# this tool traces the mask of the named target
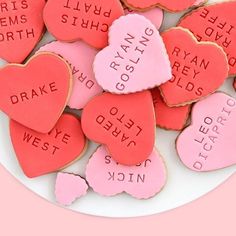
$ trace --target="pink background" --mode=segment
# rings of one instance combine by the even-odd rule
[[[1,188],[0,199],[0,235],[7,236],[11,236],[15,235],[26,236],[31,235],[35,236],[62,235],[82,235],[83,232],[86,235],[118,236],[122,235],[149,236],[167,235],[192,235],[190,236],[201,235],[220,236],[222,235],[231,236],[236,236],[236,217],[236,173],[222,185],[212,192],[198,200],[177,209],[164,213],[147,217],[127,219],[111,219],[99,217],[94,217],[80,214],[61,208],[42,199],[22,185],[13,177],[0,165],[0,184]]]

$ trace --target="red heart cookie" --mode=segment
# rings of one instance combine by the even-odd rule
[[[182,18],[179,24],[179,26],[189,29],[196,37],[200,41],[210,41],[216,43],[224,49],[228,57],[228,62],[230,67],[229,74],[232,75],[236,75],[236,16],[235,18],[236,1],[227,1],[225,2],[219,3],[201,7],[196,10],[191,12]]]
[[[148,9],[153,7],[158,6],[164,9],[172,12],[176,12],[185,10],[195,5],[196,0],[123,0],[125,4],[131,8],[139,10],[142,9]]]
[[[1,16],[0,21],[0,58],[1,58],[9,62],[19,63],[23,62],[33,49],[38,42],[42,36],[44,29],[43,14],[43,9],[45,5],[45,0],[23,0],[13,1],[7,0],[9,1],[1,1],[0,6],[0,12]]]
[[[156,88],[151,90],[154,106],[156,117],[156,125],[162,128],[169,130],[174,130],[178,131],[183,129],[185,127],[190,111],[190,105],[183,106],[179,107],[171,107],[167,106],[165,102],[163,100],[162,96],[161,96],[159,88]]]
[[[87,104],[84,109],[82,115],[82,127],[85,134],[88,138],[98,143],[105,144],[114,160],[123,165],[135,165],[146,160],[152,152],[155,140],[155,118],[151,95],[149,91],[126,95],[117,95],[106,93],[96,97]]]
[[[72,79],[72,74],[69,65],[60,57],[54,54],[46,53],[40,53],[30,59],[25,65],[9,64],[0,70],[0,86],[1,90],[0,97],[0,109],[6,113],[9,117],[27,127],[42,133],[47,133],[53,128],[64,109],[68,101]]]
[[[192,103],[216,91],[224,82],[228,75],[228,66],[227,57],[221,47],[214,43],[204,42],[199,43],[189,31],[179,27],[173,28],[163,33],[162,35],[172,66],[172,79],[159,87],[166,103],[170,106],[178,106]]]
[[[124,11],[121,4],[118,0],[52,0],[48,0],[44,10],[44,20],[47,27],[48,31],[54,35],[58,40],[63,41],[72,42],[81,39],[96,48],[101,48],[105,47],[108,43],[108,30],[113,21],[123,15]]]
[[[11,139],[19,162],[25,174],[30,178],[40,176],[52,172],[56,171],[66,166],[81,156],[86,146],[86,140],[81,128],[80,120],[72,115],[68,114],[63,114],[53,129],[47,134],[39,133],[23,126],[16,122],[12,120],[10,122],[10,129]]]

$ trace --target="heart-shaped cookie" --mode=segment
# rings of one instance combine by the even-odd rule
[[[134,166],[124,166],[119,164],[115,162],[109,154],[104,146],[100,146],[92,156],[86,168],[86,179],[95,192],[105,196],[112,196],[120,193],[125,192],[131,195],[136,198],[141,199],[146,199],[152,197],[156,194],[161,191],[164,186],[166,182],[166,169],[162,159],[159,153],[154,149],[153,151],[146,161],[141,164]]]
[[[101,94],[103,90],[97,83],[95,79],[93,71],[92,66],[97,50],[80,41],[73,43],[65,43],[56,41],[48,44],[42,47],[41,47],[39,51],[47,51],[55,53],[63,57],[70,65],[72,70],[73,80],[73,85],[72,92],[70,98],[68,102],[68,106],[73,109],[82,109],[89,100],[96,95]]]
[[[121,94],[125,94],[137,92],[155,87],[171,79],[171,67],[165,46],[159,33],[155,26],[147,19],[140,15],[134,14],[130,14],[119,18],[113,23],[109,31],[109,46],[100,51],[95,57],[94,66],[95,77],[97,81],[103,89],[112,93]]]
[[[159,87],[166,103],[170,106],[177,106],[189,104],[198,100],[216,91],[224,82],[228,75],[228,64],[227,57],[221,47],[214,43],[204,42],[199,43],[189,31],[180,27],[176,27],[166,31],[162,35],[164,41],[168,52],[172,67],[172,79]]]
[[[0,98],[0,109],[6,113],[9,117],[27,127],[42,133],[47,133],[53,128],[64,109],[67,103],[69,97],[72,80],[71,70],[68,64],[60,57],[55,54],[47,53],[40,53],[30,59],[25,65],[9,64],[0,69],[0,85],[1,89]]]
[[[48,0],[46,5],[44,9],[44,20],[48,30],[55,37],[59,40],[69,42],[74,42],[80,39],[84,40],[88,44],[96,48],[102,48],[107,46],[108,40],[108,30],[113,21],[123,15],[124,13],[122,6],[119,0],[52,0]]]
[[[176,12],[185,10],[195,5],[196,5],[196,0],[123,0],[125,4],[131,8],[139,10],[142,9],[147,9],[152,8],[156,6],[160,7],[171,12]]]
[[[213,4],[201,7],[196,10],[191,12],[182,18],[179,23],[179,26],[189,29],[196,37],[200,41],[210,41],[216,43],[224,49],[228,57],[228,62],[230,67],[229,74],[234,76],[236,73],[236,16],[235,18],[236,1],[234,0],[232,1],[226,1],[221,3]]]
[[[193,107],[192,118],[192,124],[181,133],[177,140],[176,145],[177,151],[183,163],[189,168],[196,171],[209,171],[223,168],[231,165],[236,164],[235,152],[236,148],[236,140],[235,138],[236,128],[235,124],[236,120],[236,100],[233,98],[223,93],[218,92],[199,102]]]
[[[178,131],[183,129],[185,126],[187,122],[189,115],[191,106],[189,105],[178,107],[171,107],[167,106],[165,102],[163,100],[162,96],[161,96],[159,88],[155,88],[151,90],[154,106],[156,117],[156,125],[162,128],[169,130],[174,130]]]
[[[164,13],[162,9],[158,8],[157,7],[144,12],[136,11],[129,8],[125,6],[124,7],[124,11],[126,15],[129,14],[139,14],[145,17],[150,20],[157,29],[160,29],[161,26],[164,18]]]
[[[16,122],[11,119],[10,126],[10,133],[12,142],[16,155],[21,166],[25,174],[26,175],[31,178],[43,175],[61,169],[77,159],[81,156],[86,147],[86,140],[81,128],[80,120],[72,115],[68,114],[63,114],[53,129],[47,134],[39,133],[23,126]]]
[[[0,58],[13,63],[19,63],[23,62],[33,49],[43,35],[44,28],[43,15],[43,9],[45,5],[45,0],[22,0],[20,1],[1,1],[0,6],[0,12],[1,16],[0,25]]]
[[[68,206],[72,204],[75,200],[85,195],[86,195],[88,188],[86,181],[82,178],[80,176],[68,173],[61,172],[57,174],[57,175],[55,187],[55,194],[57,202],[63,205]]]
[[[105,93],[94,98],[85,106],[82,115],[82,127],[85,134],[90,140],[106,145],[111,155],[118,163],[126,165],[135,165],[144,161],[149,157],[153,149],[155,140],[155,118],[151,95],[149,91],[148,91],[126,95],[116,95],[108,93]]]

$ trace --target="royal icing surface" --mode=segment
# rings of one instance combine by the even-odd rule
[[[47,134],[39,133],[23,126],[16,122],[11,119],[10,126],[10,133],[12,142],[16,155],[21,166],[25,174],[29,177],[35,177],[43,175],[52,172],[56,171],[66,166],[72,162],[80,157],[86,147],[86,139],[82,131],[81,126],[80,120],[72,115],[68,114],[63,114],[53,129]]]
[[[192,31],[196,37],[200,41],[210,41],[216,43],[224,49],[228,57],[228,62],[230,67],[229,74],[234,76],[236,73],[236,19],[235,15],[236,1],[227,1],[220,3],[214,4],[201,7],[196,10],[191,12],[185,16],[180,20],[179,25]]]
[[[123,15],[124,13],[122,6],[119,0],[52,0],[48,0],[46,5],[44,9],[44,20],[48,30],[50,32],[59,40],[69,42],[74,42],[80,39],[84,40],[88,44],[96,48],[102,48],[107,46],[108,40],[108,30],[113,21]]]
[[[82,127],[85,134],[89,139],[101,144],[105,144],[114,160],[121,164],[128,165],[135,165],[146,160],[151,153],[154,147],[155,137],[155,118],[151,94],[147,91],[138,93],[126,95],[116,95],[108,93],[105,93],[96,97],[89,102],[85,107],[82,114]]]
[[[183,163],[189,168],[196,171],[209,171],[223,168],[232,165],[236,163],[235,156],[235,137],[234,137],[236,130],[235,122],[236,118],[236,100],[233,98],[223,93],[218,92],[199,102],[193,107],[192,116],[192,124],[181,133],[177,140],[176,145],[177,151]]]
[[[150,20],[154,26],[158,29],[160,29],[161,26],[164,18],[164,14],[163,10],[157,7],[144,12],[136,11],[131,9],[127,7],[124,7],[124,11],[126,15],[131,14],[138,14],[143,16]]]
[[[12,63],[22,63],[34,48],[42,36],[44,31],[43,13],[43,9],[45,5],[45,0],[24,0],[12,1],[9,0],[5,1],[1,1],[0,6],[0,13],[1,17],[0,24],[0,58]]]
[[[120,193],[125,192],[131,195],[136,198],[141,199],[146,199],[152,197],[156,194],[161,191],[164,186],[166,182],[166,171],[165,166],[158,152],[154,149],[151,154],[145,162],[130,167],[121,165],[115,162],[109,154],[104,146],[100,146],[97,150],[92,156],[86,168],[86,178],[93,190],[98,193],[105,196],[112,196]]]
[[[169,60],[165,46],[159,33],[155,26],[143,16],[135,14],[130,14],[120,18],[114,22],[109,32],[109,46],[98,53],[95,58],[94,65],[94,72],[97,81],[103,89],[112,93],[123,94],[133,93],[155,87],[171,79],[171,69]]]
[[[182,130],[185,126],[187,122],[190,110],[190,105],[183,106],[179,107],[171,107],[167,106],[165,102],[163,100],[162,96],[161,96],[159,88],[156,88],[151,90],[154,106],[156,117],[156,125],[162,128],[169,130]]]
[[[70,90],[72,83],[72,74],[69,65],[60,57],[55,54],[44,53],[40,53],[31,58],[25,65],[12,64],[8,64],[4,67],[0,69],[0,86],[2,88],[0,95],[0,109],[6,113],[9,117],[27,127],[42,133],[47,133],[53,128],[63,111],[67,103],[70,94]]]
[[[41,47],[39,51],[47,51],[55,53],[61,56],[69,63],[72,70],[73,80],[73,85],[71,94],[70,98],[68,102],[68,106],[73,109],[82,109],[90,99],[96,95],[101,94],[103,90],[98,84],[95,79],[92,67],[95,55],[97,54],[97,50],[80,41],[73,43],[65,43],[57,41],[48,44],[42,47]]]
[[[68,206],[72,204],[75,200],[81,197],[86,195],[88,188],[88,186],[85,180],[79,176],[73,174],[60,172],[57,175],[55,187],[55,194],[57,202],[62,205]]]
[[[190,32],[182,28],[172,28],[163,33],[162,36],[168,52],[172,68],[172,79],[159,87],[166,103],[170,106],[176,106],[189,104],[202,98],[216,91],[224,82],[228,75],[228,65],[227,58],[223,50],[216,44],[205,42],[199,43]]]

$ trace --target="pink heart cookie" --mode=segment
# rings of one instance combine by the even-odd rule
[[[42,47],[41,47],[39,51],[49,51],[58,54],[64,58],[70,65],[72,70],[73,80],[73,84],[72,93],[68,102],[68,106],[73,109],[82,109],[90,99],[96,95],[101,94],[103,90],[96,82],[92,68],[93,61],[96,54],[97,54],[97,50],[80,41],[73,43],[65,43],[56,41],[48,44]]]
[[[104,146],[100,146],[97,150],[92,156],[86,168],[86,179],[95,192],[105,196],[112,196],[120,193],[125,192],[131,195],[136,198],[141,199],[146,199],[152,197],[156,194],[161,191],[164,186],[166,182],[166,169],[162,159],[157,151],[154,149],[152,153],[146,161],[141,164],[135,166],[129,167],[118,164],[114,161],[108,153]]]
[[[171,72],[171,67],[165,46],[159,33],[155,26],[147,19],[140,15],[134,14],[131,14],[118,18],[112,25],[109,32],[109,41],[110,45],[98,53],[95,58],[94,67],[95,76],[97,81],[103,89],[112,93],[121,94],[125,94],[132,93],[152,88],[168,81],[172,77]]]
[[[150,20],[155,26],[158,29],[160,29],[161,26],[164,18],[164,14],[163,10],[157,7],[144,12],[136,11],[129,8],[125,6],[124,9],[125,14],[138,14],[143,16]]]
[[[236,120],[236,100],[233,98],[223,93],[218,92],[199,102],[193,107],[192,118],[192,124],[181,133],[176,142],[177,151],[183,163],[189,168],[196,171],[209,171],[223,168],[232,165],[236,163],[235,153],[236,147],[235,148],[236,143],[235,138],[236,128],[235,124]]]
[[[55,189],[55,195],[58,203],[59,203],[66,206],[70,205],[77,199],[87,194],[88,186],[84,179],[77,175],[62,172],[57,174]]]

